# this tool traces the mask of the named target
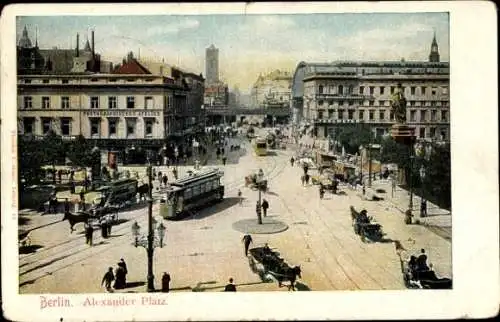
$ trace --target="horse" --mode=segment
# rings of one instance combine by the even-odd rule
[[[71,234],[74,230],[74,225],[78,223],[87,223],[91,216],[89,213],[84,212],[80,212],[79,216],[74,214],[67,212],[69,213],[65,213],[63,218],[62,221],[68,220],[70,225],[70,232]]]
[[[300,266],[296,266],[294,267],[288,267],[282,271],[282,274],[277,274],[276,278],[277,278],[279,287],[282,287],[282,282],[286,280],[290,281],[290,285],[288,287],[289,292],[291,290],[295,291],[295,287],[294,287],[297,276],[299,277],[297,278],[301,278],[301,270]]]

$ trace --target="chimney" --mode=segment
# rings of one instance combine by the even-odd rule
[[[79,33],[77,33],[76,42],[76,57],[79,57]]]
[[[93,57],[95,54],[95,50],[94,35],[94,30],[92,30],[91,35],[91,45],[92,47],[91,48]]]

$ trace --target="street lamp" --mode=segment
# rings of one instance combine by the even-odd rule
[[[165,227],[161,223],[156,229],[159,238],[155,238],[154,228],[153,227],[157,221],[153,217],[152,210],[153,206],[152,189],[152,167],[150,162],[147,169],[149,188],[147,200],[148,204],[148,231],[146,236],[140,234],[140,230],[141,228],[136,221],[132,226],[132,233],[134,237],[134,247],[140,246],[145,248],[147,252],[148,263],[147,284],[147,292],[154,292],[153,258],[154,250],[155,247],[163,247],[163,241],[165,234]]]
[[[257,175],[256,181],[258,189],[258,207],[257,211],[258,219],[258,224],[262,224],[261,209],[261,196],[262,186],[264,175],[262,169],[259,169],[259,171]]]
[[[363,148],[365,148],[361,145],[359,146],[360,156],[360,178],[362,186],[363,194],[365,194],[365,189],[363,177]]]
[[[424,200],[424,179],[426,175],[426,170],[423,164],[420,168],[419,173],[421,181],[421,200],[420,211],[420,215],[421,217],[425,217],[426,214],[421,210],[423,210]]]

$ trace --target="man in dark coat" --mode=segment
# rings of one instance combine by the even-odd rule
[[[108,292],[111,291],[111,283],[115,278],[114,274],[113,273],[113,268],[111,267],[109,267],[102,280],[101,285],[105,284],[105,287]]]
[[[233,278],[230,278],[229,280],[229,284],[226,285],[224,291],[227,292],[236,292],[236,288],[234,284],[233,283]]]
[[[267,215],[267,209],[269,208],[269,204],[267,200],[265,199],[264,198],[262,204],[263,214],[265,218]]]
[[[83,189],[82,189],[79,194],[80,196],[80,198],[83,212],[85,209],[85,194]]]
[[[90,245],[91,247],[93,244],[93,230],[94,230],[91,223],[89,222],[88,221],[85,225],[85,231],[86,243]]]
[[[70,204],[68,198],[65,198],[64,205],[64,213],[67,214],[70,212]]]
[[[162,287],[161,291],[164,292],[169,292],[169,284],[171,280],[171,278],[169,274],[165,272],[164,271],[162,278]]]
[[[118,262],[118,266],[115,271],[115,277],[116,275],[114,286],[115,289],[122,289],[126,287],[126,283],[125,270],[123,267],[123,264],[119,263]]]
[[[248,252],[249,246],[253,241],[251,235],[248,234],[244,236],[242,240],[244,244],[245,250],[245,256],[248,256]]]

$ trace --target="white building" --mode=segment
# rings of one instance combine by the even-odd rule
[[[251,106],[255,108],[264,108],[283,107],[288,108],[290,103],[292,76],[289,72],[276,70],[264,76],[260,75],[251,90]]]

